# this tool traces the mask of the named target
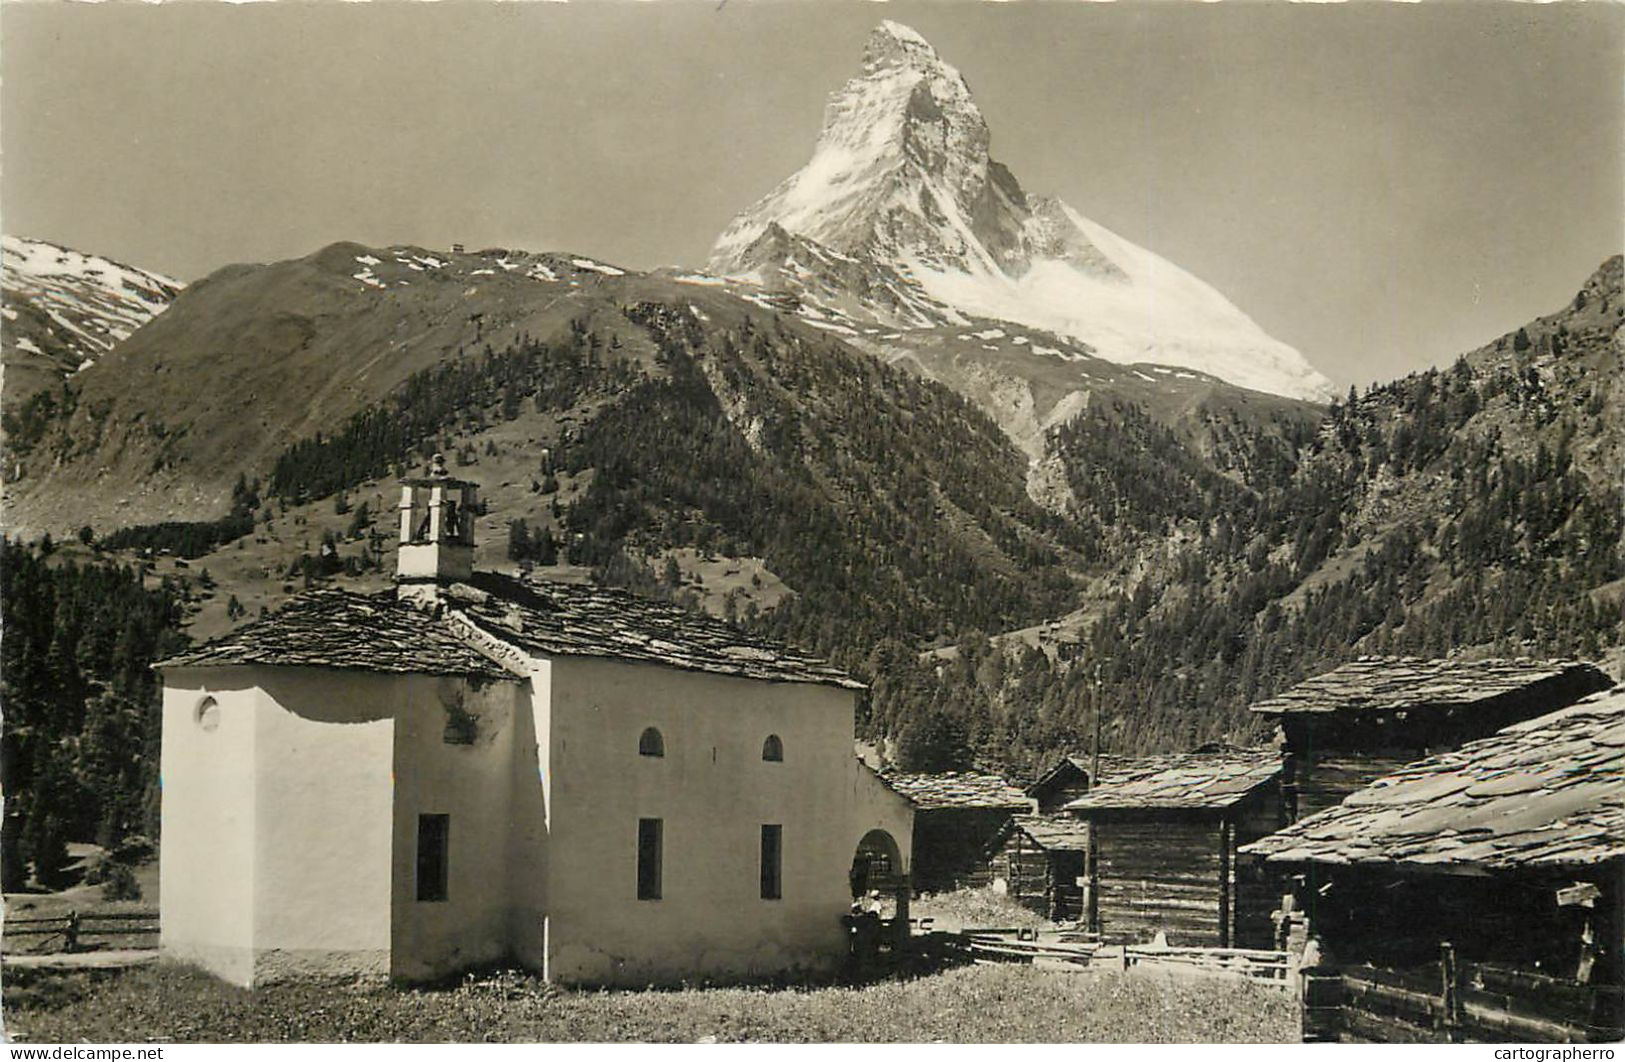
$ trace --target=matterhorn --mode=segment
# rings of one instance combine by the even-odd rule
[[[963,77],[912,29],[887,20],[871,33],[864,50],[862,72],[831,97],[811,161],[729,224],[714,246],[708,271],[794,299],[813,313],[850,326],[904,330],[962,326],[991,320],[1019,325],[1074,342],[1093,356],[1122,364],[1160,365],[1199,371],[1240,386],[1296,398],[1325,399],[1331,384],[1292,347],[1273,338],[1224,296],[1190,273],[1088,219],[1059,199],[1027,193],[1010,170],[990,156],[991,135]],[[1034,341],[1026,350],[1040,358],[1045,347]]]

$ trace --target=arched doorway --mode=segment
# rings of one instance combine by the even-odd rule
[[[849,876],[852,896],[856,900],[874,892],[891,893],[905,876],[900,851],[895,839],[885,830],[874,829],[865,834],[859,842],[854,855]]]
[[[854,904],[853,915],[855,920],[873,919],[879,939],[883,939],[894,949],[904,944],[910,935],[909,910],[911,891],[907,869],[904,865],[898,844],[891,834],[882,829],[873,829],[863,836],[856,847],[849,875]]]

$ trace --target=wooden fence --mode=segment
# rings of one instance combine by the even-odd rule
[[[960,933],[960,949],[975,963],[1056,963],[1064,966],[1080,968],[1088,966],[1101,944],[1089,934],[1021,929],[976,929]]]
[[[1160,967],[1240,977],[1294,992],[1297,986],[1289,956],[1286,952],[1260,949],[1175,947],[1127,945],[1122,949],[1122,962],[1124,970],[1134,966]]]
[[[1095,934],[1074,930],[976,929],[959,934],[960,951],[977,963],[1043,963],[1075,968],[1119,964],[1124,971],[1132,967],[1158,967],[1247,979],[1292,992],[1298,986],[1286,952],[1235,948],[1170,947],[1154,945],[1105,946]]]
[[[89,942],[104,943],[110,938],[151,937],[154,947],[159,931],[159,916],[155,910],[140,910],[127,912],[86,912],[70,911],[63,915],[39,917],[6,917],[0,929],[0,939],[10,940],[20,937],[61,937],[63,951],[71,952],[85,949]]]
[[[1506,966],[1456,962],[1447,951],[1441,961],[1404,971],[1362,964],[1306,972],[1304,994],[1304,1035],[1306,1040],[1433,1043],[1448,1042],[1615,1042],[1625,1035],[1625,988],[1615,985],[1586,985]]]

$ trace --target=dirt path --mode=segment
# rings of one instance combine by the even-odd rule
[[[157,950],[133,949],[109,949],[96,951],[65,953],[11,955],[0,956],[0,965],[7,968],[62,969],[113,969],[144,965],[157,962],[158,954]]]

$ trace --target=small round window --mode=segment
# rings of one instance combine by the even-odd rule
[[[220,723],[221,715],[221,710],[217,702],[211,695],[199,701],[195,709],[195,721],[202,730],[211,732],[217,729]]]
[[[638,750],[640,755],[652,757],[664,757],[664,745],[662,736],[659,730],[652,726],[644,730],[639,740]]]
[[[764,742],[762,750],[762,760],[772,762],[782,762],[784,758],[783,743],[777,734],[770,734]]]

